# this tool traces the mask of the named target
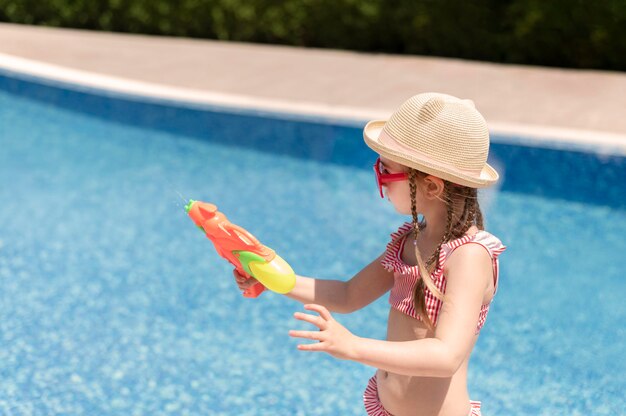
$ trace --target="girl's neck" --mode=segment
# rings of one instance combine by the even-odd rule
[[[446,221],[446,208],[443,206],[435,206],[423,213],[427,226],[420,231],[420,235],[427,241],[440,241],[446,231],[447,222]]]
[[[434,205],[424,210],[423,214],[425,219],[426,226],[420,230],[421,238],[429,242],[435,241],[437,242],[441,240],[446,232],[447,224],[447,207],[444,203],[440,205]],[[463,211],[463,201],[455,201],[453,209],[452,223],[454,224],[458,222]],[[466,233],[473,234],[479,230],[473,225]]]

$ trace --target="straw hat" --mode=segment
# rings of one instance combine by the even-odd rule
[[[457,184],[475,188],[481,188],[494,184],[499,177],[495,169],[486,163],[489,149],[489,133],[485,120],[475,108],[472,100],[464,100],[448,95],[436,93],[424,93],[412,97],[400,106],[387,121],[379,120],[370,121],[364,128],[364,140],[369,147],[382,156],[401,164]]]

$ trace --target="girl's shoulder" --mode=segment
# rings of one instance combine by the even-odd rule
[[[487,279],[492,276],[489,283],[493,290],[487,298],[483,299],[484,305],[489,303],[497,291],[499,280],[499,264],[498,257],[507,249],[499,238],[488,232],[483,230],[479,230],[473,234],[467,235],[443,244],[440,253],[438,269],[446,275],[446,280],[450,279],[454,279],[454,276],[462,276],[460,280],[456,279],[455,281],[470,281],[476,284],[482,279]],[[472,270],[472,273],[467,274],[467,270]],[[466,247],[466,249],[457,250],[461,247]]]
[[[440,255],[440,264],[445,263],[446,258],[450,256],[455,250],[462,246],[469,244],[477,244],[483,247],[487,252],[493,261],[496,261],[500,254],[502,254],[506,249],[506,247],[498,237],[484,230],[477,230],[474,232],[442,244]]]

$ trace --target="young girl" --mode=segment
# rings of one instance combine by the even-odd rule
[[[412,221],[404,224],[394,233],[382,254],[348,281],[324,280],[298,276],[296,286],[288,296],[305,304],[304,308],[316,314],[296,313],[294,318],[314,324],[316,331],[290,331],[290,336],[317,341],[297,346],[302,351],[326,352],[337,358],[357,361],[378,368],[363,394],[367,415],[423,416],[453,416],[480,415],[480,402],[470,401],[467,390],[467,374],[470,355],[485,320],[498,283],[498,256],[506,249],[498,239],[483,229],[483,218],[477,199],[477,189],[494,184],[498,178],[497,172],[486,163],[489,145],[489,135],[485,121],[471,101],[442,94],[426,93],[409,98],[387,121],[371,121],[364,129],[365,143],[380,155],[374,167],[381,198],[385,188],[388,199],[399,213],[412,216]],[[390,290],[390,308],[386,341],[358,337],[334,320],[330,312],[349,313],[364,307]],[[256,282],[253,278],[246,280],[235,272],[238,285],[243,291]]]

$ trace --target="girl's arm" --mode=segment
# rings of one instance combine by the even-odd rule
[[[306,304],[313,303],[321,305],[336,313],[349,313],[359,309],[371,303],[389,290],[393,284],[393,274],[383,268],[380,262],[384,253],[360,271],[348,281],[332,280],[324,280],[296,275],[296,284],[293,290],[285,296]],[[242,290],[256,282],[253,278],[245,281],[234,271],[239,286]]]
[[[306,309],[317,312],[320,316],[296,313],[295,318],[315,324],[320,331],[291,331],[289,335],[319,341],[318,343],[299,345],[299,349],[307,351],[324,351],[338,358],[353,360],[394,373],[412,376],[448,377],[455,373],[471,351],[475,340],[475,332],[480,310],[486,291],[493,287],[493,274],[491,258],[484,248],[475,244],[469,244],[456,249],[448,260],[446,274],[447,279],[446,298],[439,316],[436,330],[433,338],[402,342],[395,342],[367,339],[354,336],[344,327],[332,318],[329,312],[319,305],[305,305]]]

